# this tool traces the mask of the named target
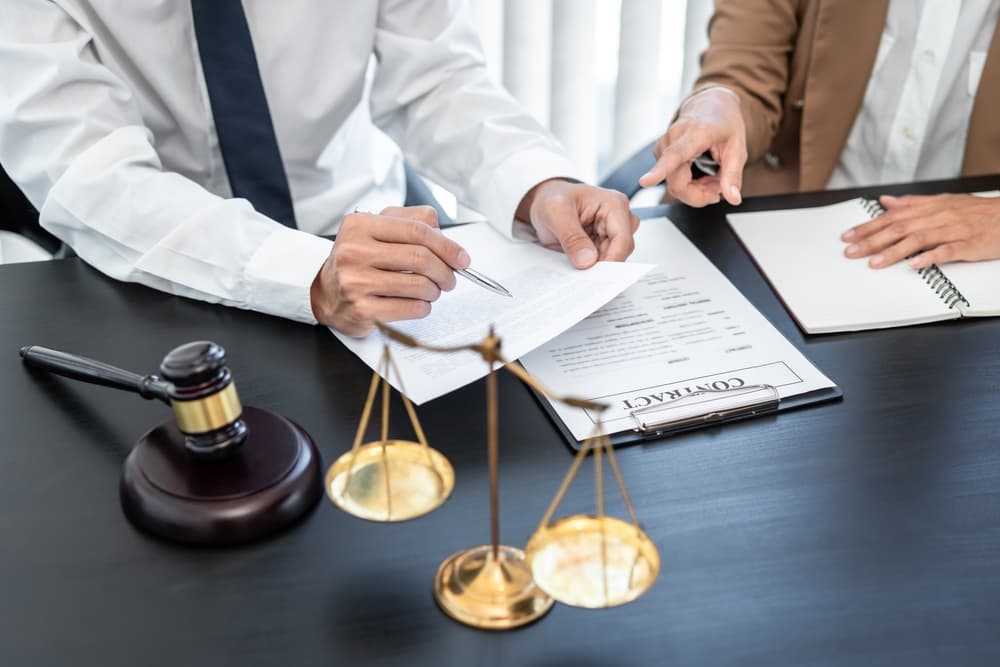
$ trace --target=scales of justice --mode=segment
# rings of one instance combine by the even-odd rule
[[[446,347],[427,344],[382,323],[376,324],[386,339],[380,364],[373,376],[352,448],[331,464],[324,481],[327,495],[339,508],[352,515],[379,523],[413,519],[439,507],[453,491],[454,471],[447,459],[429,445],[390,352],[390,340],[403,345],[438,353],[477,352],[489,366],[487,378],[487,445],[490,486],[491,542],[452,554],[440,564],[434,582],[434,597],[444,612],[460,622],[482,629],[504,630],[530,623],[547,613],[556,600],[577,607],[604,608],[631,602],[652,586],[660,568],[659,552],[639,524],[609,441],[599,420],[592,435],[581,447],[538,526],[524,549],[499,544],[497,364],[502,366],[545,396],[574,407],[601,412],[609,406],[595,401],[555,395],[519,366],[501,356],[501,340],[491,332],[479,343]],[[551,520],[588,453],[593,452],[596,493],[596,512]],[[390,372],[399,380],[400,395],[415,433],[417,442],[389,437]],[[605,514],[603,459],[605,455],[626,506],[630,522]],[[362,444],[379,392],[381,396],[381,430],[379,439]]]

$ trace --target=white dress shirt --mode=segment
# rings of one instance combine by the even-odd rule
[[[1000,0],[891,0],[876,59],[862,105],[827,187],[834,188],[952,178],[960,175],[969,123],[979,81],[1000,11]]]
[[[73,248],[79,256],[108,275],[188,297],[314,322],[308,290],[332,245],[314,234],[332,234],[345,211],[402,202],[399,162],[377,147],[381,129],[402,147],[406,159],[510,236],[517,204],[531,186],[553,176],[577,177],[577,171],[558,144],[490,78],[465,3],[445,0],[243,0],[300,230],[290,229],[256,212],[246,200],[232,199],[201,71],[189,2],[181,0],[0,0],[0,162],[40,211],[42,225]],[[373,54],[376,60],[368,104],[364,104],[366,70]]]

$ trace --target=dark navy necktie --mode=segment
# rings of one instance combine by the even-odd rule
[[[296,226],[289,187],[262,83],[248,24],[240,0],[191,0],[193,21],[205,80],[222,155],[233,195],[249,200],[257,211],[290,227]]]

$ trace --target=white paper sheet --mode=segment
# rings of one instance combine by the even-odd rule
[[[459,276],[455,290],[442,294],[426,319],[391,323],[394,327],[422,342],[445,346],[476,343],[486,336],[492,324],[502,343],[502,354],[509,359],[516,359],[569,328],[633,284],[653,267],[635,262],[601,262],[584,272],[573,268],[563,253],[546,249],[536,244],[510,242],[484,222],[449,229],[444,232],[470,252],[473,268],[498,281],[513,294],[513,298],[497,295]],[[418,405],[466,385],[484,376],[488,370],[486,362],[474,352],[438,353],[408,348],[392,342],[392,356],[400,372],[407,396]],[[376,332],[361,340],[333,331],[338,338],[373,369],[377,368],[383,349],[384,338]],[[389,380],[396,389],[401,389],[399,379],[392,375]]]
[[[713,264],[666,218],[644,220],[636,236],[636,251],[629,262],[655,262],[657,266],[632,287],[569,330],[520,359],[529,372],[556,393],[605,402],[611,406],[603,416],[604,431],[611,434],[636,426],[630,411],[660,405],[703,389],[737,389],[756,384],[775,385],[781,398],[835,386],[760,314]],[[599,415],[555,402],[552,406],[578,441],[592,435]]]

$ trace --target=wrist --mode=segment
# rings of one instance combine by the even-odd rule
[[[683,110],[688,104],[697,99],[706,96],[710,96],[718,98],[719,95],[730,97],[736,103],[737,107],[741,106],[741,100],[739,94],[732,89],[726,86],[718,84],[713,84],[694,91],[684,99],[680,106],[680,110]]]
[[[327,265],[325,261],[310,286],[310,302],[314,318],[316,319],[317,323],[328,326],[331,321],[330,300],[327,296],[325,286],[324,275]]]
[[[574,179],[562,177],[554,177],[542,181],[533,186],[522,198],[515,212],[515,218],[524,222],[530,223],[531,219],[531,208],[535,200],[542,191],[548,188],[556,186],[562,186],[581,182]]]

